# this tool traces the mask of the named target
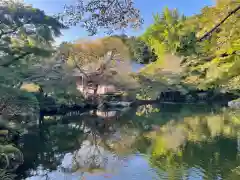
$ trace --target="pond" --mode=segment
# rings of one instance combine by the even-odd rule
[[[63,117],[45,117],[44,124],[39,127],[30,129],[21,138],[19,146],[24,155],[24,162],[16,171],[17,176],[16,179],[37,180],[77,180],[81,179],[88,180],[92,180],[111,179],[116,180],[127,179],[132,180],[137,179],[141,180],[156,179],[188,179],[192,180],[209,179],[224,179],[234,180],[240,179],[240,112],[230,110],[216,106],[209,107],[205,105],[166,105],[150,106],[149,105],[131,109],[96,111],[96,110],[81,114],[75,113],[70,113]]]
[[[132,72],[139,72],[141,69],[142,68],[146,65],[138,63],[137,63],[133,61],[131,64],[132,70]]]

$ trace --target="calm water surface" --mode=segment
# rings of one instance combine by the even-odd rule
[[[208,107],[204,105],[163,105],[156,107],[148,106],[143,106],[136,109],[126,109],[122,111],[109,110],[107,111],[94,111],[79,115],[73,113],[63,117],[45,117],[45,124],[38,128],[31,129],[22,137],[20,146],[24,156],[24,164],[17,169],[17,179],[38,180],[77,180],[81,179],[90,180],[112,179],[117,180],[127,179],[132,180],[164,179],[179,180],[187,179],[192,180],[200,180],[207,179],[212,180],[223,179],[236,180],[240,179],[240,113],[216,107]],[[160,111],[154,111],[158,108]]]

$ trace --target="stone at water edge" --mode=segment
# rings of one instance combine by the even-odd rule
[[[231,108],[236,109],[240,109],[240,99],[236,99],[238,100],[235,100],[228,102],[228,106]]]

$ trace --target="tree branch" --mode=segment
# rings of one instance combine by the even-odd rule
[[[28,55],[32,54],[32,52],[26,52],[22,54],[12,59],[12,60],[2,64],[0,66],[4,67],[8,67],[9,66],[16,61],[17,61],[23,58]]]
[[[109,64],[113,57],[113,51],[108,52],[110,53],[109,57],[108,58],[97,70],[98,73],[101,74],[102,74],[104,70],[105,70],[107,65],[108,65],[108,62]]]
[[[4,32],[5,31],[1,30],[0,37],[1,38],[5,35],[13,33],[17,31],[19,27],[18,27],[14,29],[13,30]]]
[[[228,56],[237,54],[237,51],[234,51],[230,54],[226,52],[217,56],[216,55],[208,57],[209,58],[203,59],[203,61],[208,62],[215,58],[220,57],[218,58],[223,58]]]
[[[81,73],[86,77],[84,78],[88,78],[88,76],[80,67],[77,63],[74,57],[73,60],[75,64],[75,66],[80,72]]]
[[[239,10],[240,10],[240,4],[239,6],[234,9],[235,10],[230,11],[226,17],[220,22],[216,25],[209,31],[206,33],[200,38],[198,40],[200,43],[202,41],[208,37],[216,30],[217,30],[217,28],[223,24],[228,18],[234,14]]]

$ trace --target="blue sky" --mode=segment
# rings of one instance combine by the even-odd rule
[[[144,24],[141,30],[136,31],[134,30],[128,30],[125,32],[129,35],[138,35],[142,33],[153,21],[152,17],[153,13],[161,12],[164,7],[168,7],[171,9],[176,8],[180,11],[179,12],[184,14],[188,16],[191,15],[199,13],[201,9],[205,6],[210,6],[214,4],[214,0],[135,0],[134,2],[136,7],[140,9],[142,17],[144,18]],[[75,2],[75,0],[24,0],[25,3],[31,4],[36,8],[43,9],[46,13],[51,14],[55,14],[63,11],[63,8],[65,4],[70,4]],[[76,40],[82,38],[88,38],[88,34],[85,30],[78,26],[76,26],[64,31],[62,36],[56,40],[57,42],[58,43],[62,41],[71,41]],[[103,32],[91,38],[95,38],[104,36]]]

